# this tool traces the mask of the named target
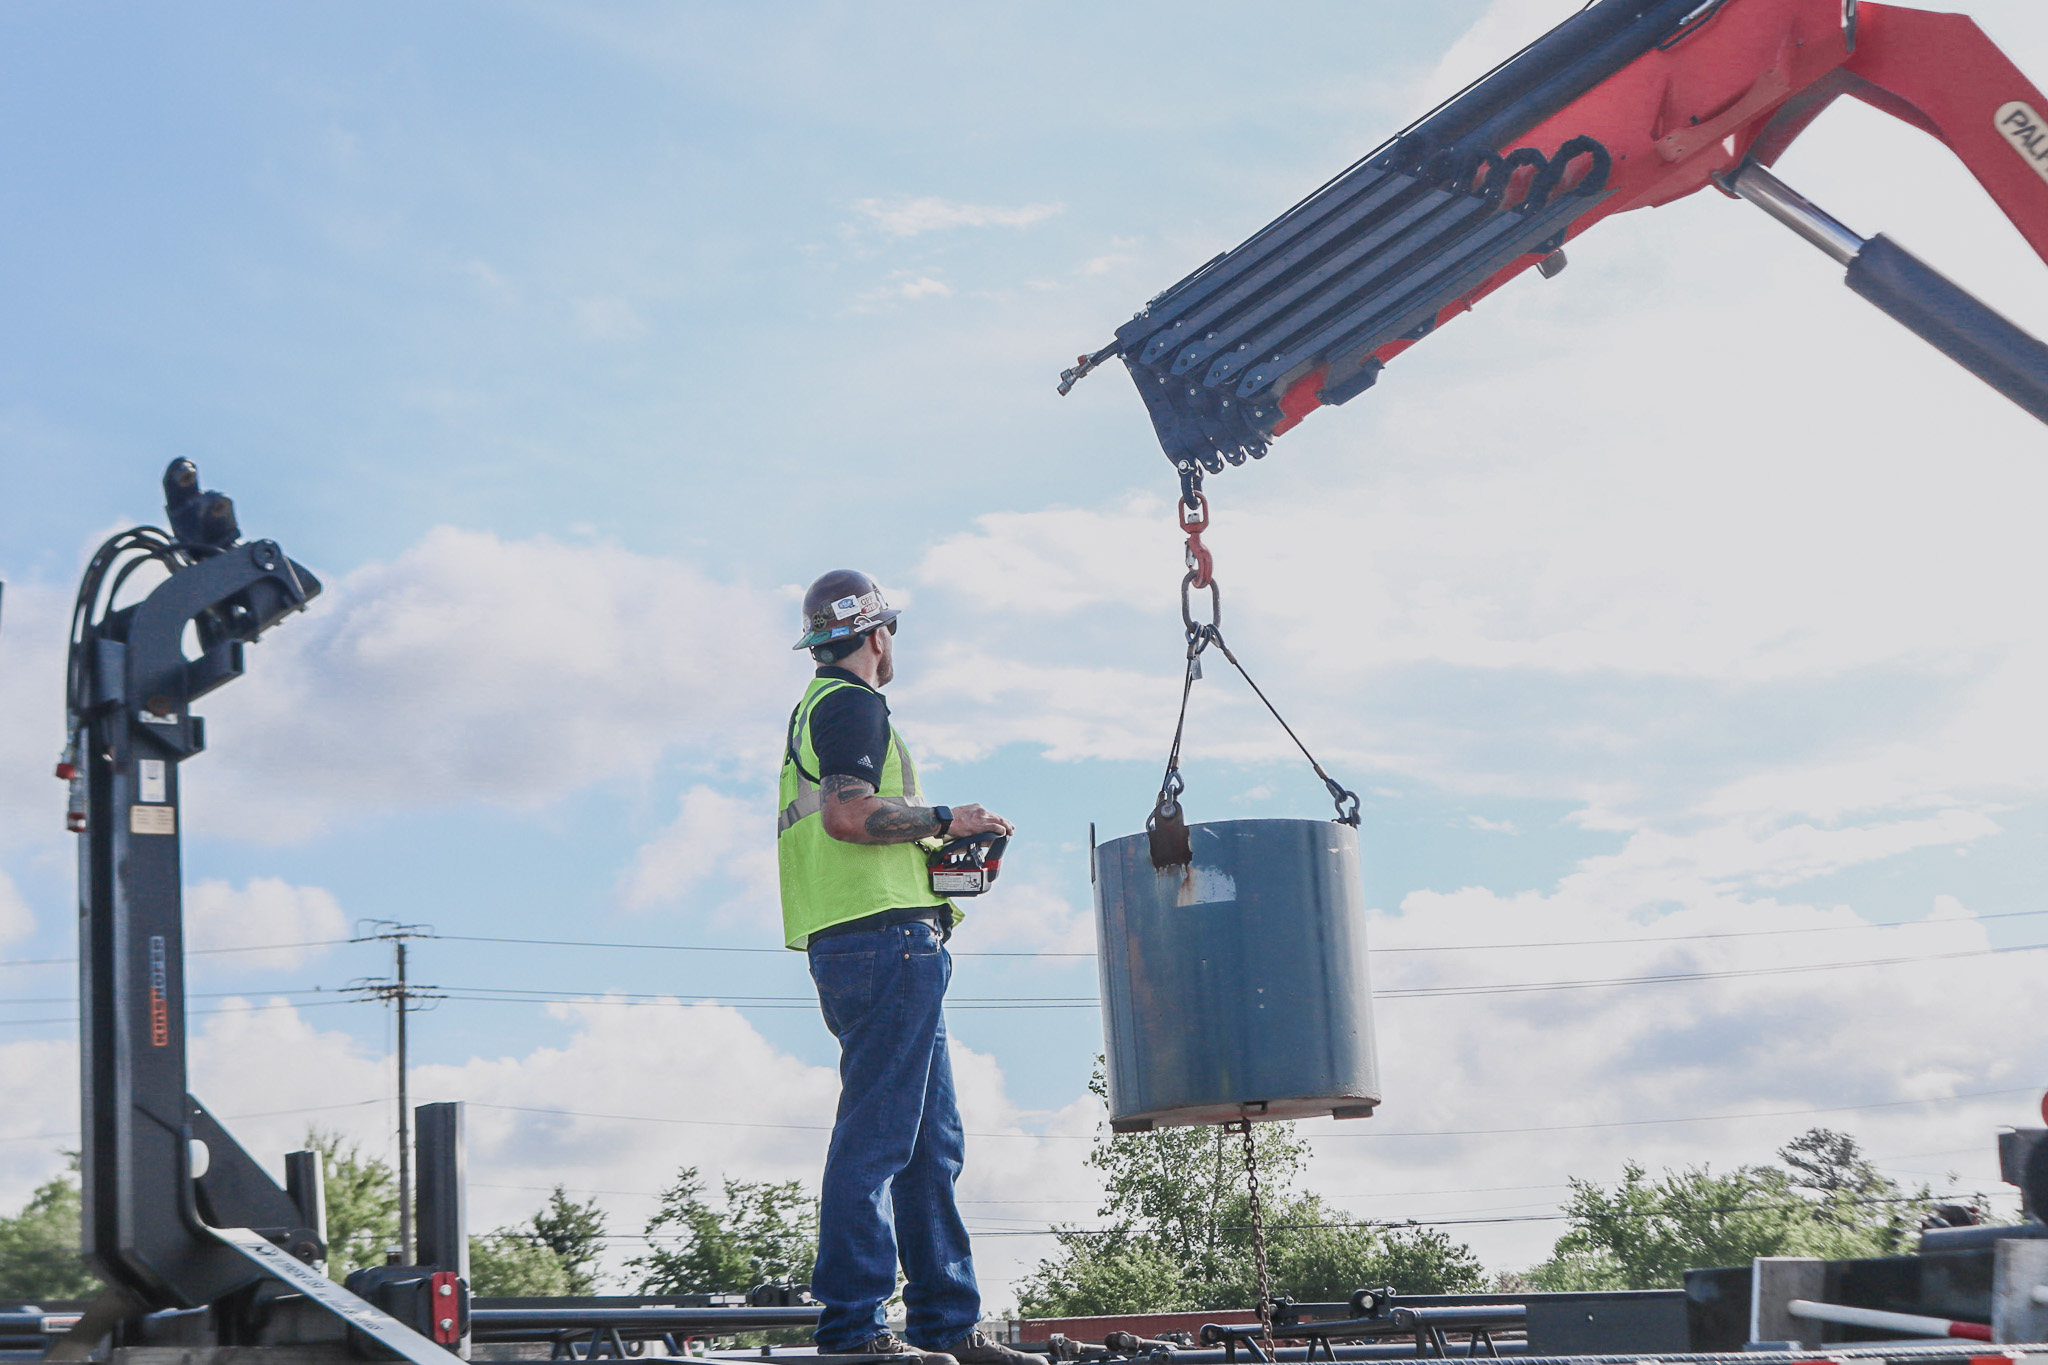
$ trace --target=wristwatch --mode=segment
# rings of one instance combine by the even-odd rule
[[[931,808],[933,817],[938,826],[938,836],[943,838],[948,835],[953,816],[953,812],[950,807],[942,805],[936,805]]]

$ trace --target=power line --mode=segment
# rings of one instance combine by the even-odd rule
[[[510,945],[663,951],[769,954],[791,957],[794,950],[780,947],[656,944],[517,938],[493,936],[437,935],[447,941]],[[949,949],[950,956],[961,957],[1090,958],[1097,956],[1091,952],[960,951]]]
[[[1843,962],[1732,969],[1551,982],[1503,983],[1485,986],[1455,986],[1383,989],[1373,991],[1373,999],[1387,999],[1509,994],[1771,976],[1880,967],[1982,957],[2048,949],[2047,943]]]
[[[1980,914],[1953,920],[1927,920],[1681,934],[1497,943],[1466,943],[1377,947],[1369,950],[1376,955],[1385,954],[1519,950],[1559,947],[1618,946],[1823,933],[1968,926],[1975,923],[2048,915],[2048,909]],[[499,936],[437,934],[420,936],[451,942],[645,951],[737,953],[789,956],[791,950],[775,947],[616,942],[522,938]],[[187,956],[277,951],[346,945],[360,940],[337,939],[186,950]],[[1093,952],[948,950],[956,957],[1093,959]],[[0,967],[75,965],[76,957],[0,961]]]
[[[1998,956],[2048,949],[2047,943],[1852,961],[1556,981],[1377,989],[1374,1000],[1449,998],[1675,984],[1863,969]],[[600,990],[528,990],[500,987],[448,987],[446,997],[425,997],[415,989],[414,998],[443,998],[462,1003],[603,1003],[610,1000],[640,1005],[687,1007],[699,1004],[722,1004],[740,1010],[809,1010],[818,1007],[812,996],[751,996],[620,993]],[[962,997],[947,1001],[947,1008],[969,1011],[998,1010],[1093,1010],[1100,1002],[1092,997]],[[266,992],[220,992],[194,998],[232,998],[246,994],[326,994],[331,988],[315,986]],[[356,999],[243,1006],[247,1009],[303,1008],[356,1003]],[[0,1021],[0,1027],[76,1022],[72,1017]],[[233,1012],[229,1010],[191,1010],[192,1015]],[[59,1003],[54,1000],[18,1003]]]
[[[1805,1116],[1940,1104],[1953,1104],[1965,1100],[2034,1094],[2035,1087],[2027,1086],[1930,1098],[1745,1113],[1696,1115],[1565,1124],[1458,1130],[1347,1131],[1309,1135],[1310,1142],[1327,1138],[1372,1138],[1507,1135],[1643,1126]],[[750,1122],[617,1114],[469,1101],[473,1107],[519,1113],[678,1125],[756,1128],[795,1131],[831,1131],[832,1125]],[[1093,1142],[1100,1135],[1098,1134],[971,1133],[967,1136],[987,1138],[1019,1138]]]
[[[1908,921],[1895,924],[1871,923],[1815,926],[1800,928],[1712,932],[1662,936],[1541,941],[1520,943],[1466,943],[1374,948],[1373,953],[1443,952],[1575,946],[1597,946],[1690,941],[1727,938],[1767,937],[1794,934],[1965,925],[1976,922],[2048,915],[2048,909],[1974,915],[1966,919]],[[471,935],[439,935],[449,941],[515,945],[659,951],[757,953],[789,955],[786,948],[601,942]],[[1095,958],[1095,952],[985,952],[950,950],[955,957]]]
[[[1579,1131],[1622,1127],[1804,1116],[1830,1113],[1853,1112],[1931,1104],[1951,1104],[1965,1100],[2035,1094],[2036,1086],[2010,1088],[1923,1099],[1746,1113],[1606,1121],[1586,1123],[1485,1129],[1377,1132],[1338,1132],[1316,1136],[1335,1137],[1433,1137],[1520,1134],[1563,1131]]]
[[[222,1119],[237,1120],[290,1115],[359,1107],[387,1102],[384,1096],[373,1099],[317,1105],[296,1106],[289,1109],[218,1115]],[[62,1132],[0,1136],[0,1142],[76,1139],[81,1135],[75,1130]]]
[[[320,1001],[289,1001],[246,1004],[239,1008],[222,1008],[187,1010],[186,1016],[210,1015],[281,1009],[300,1009],[352,1005],[366,1002],[353,999],[339,999]],[[44,1024],[75,1024],[79,1021],[75,1015],[51,1018],[0,1020],[0,1027],[39,1025]],[[228,993],[235,996],[244,993]]]
[[[336,939],[261,945],[245,945],[213,948],[185,949],[183,954],[188,957],[210,955],[290,950],[348,944],[356,940]],[[63,965],[76,965],[78,959],[74,956],[62,958],[0,961],[0,967],[17,967]]]
[[[1682,983],[1871,968],[1977,958],[2043,950],[2048,943],[1850,961],[1567,980],[1378,989],[1373,992],[1375,999],[1441,998]],[[632,993],[562,988],[535,990],[514,988],[449,986],[450,999],[508,1002],[522,1001],[556,1003],[613,1000],[662,1004],[723,1003],[737,1008],[816,1007],[814,996],[683,995],[672,993]],[[948,1008],[1094,1008],[1100,1004],[1095,997],[958,997],[947,1001]]]
[[[1364,1229],[1393,1230],[1402,1228],[1485,1225],[1570,1220],[1572,1215],[1562,1211],[1545,1213],[1443,1218],[1272,1224],[1265,1225],[1265,1231],[1287,1230]],[[1982,1191],[1858,1198],[1846,1200],[1820,1200],[1773,1204],[1749,1204],[1707,1209],[1687,1208],[1686,1213],[1715,1215],[1822,1210],[1836,1204],[1912,1204],[1983,1196]],[[1084,1237],[1130,1235],[1132,1230],[1120,1228],[1100,1229],[1047,1228],[1040,1230],[977,1230],[976,1236],[1071,1236]],[[1670,1216],[1665,1209],[1647,1210],[1610,1210],[1613,1217],[1646,1219]],[[1215,1231],[1250,1231],[1249,1227],[1218,1225]]]
[[[469,1100],[471,1107],[516,1113],[693,1126],[709,1126],[797,1131],[832,1132],[833,1124],[799,1124],[678,1118],[659,1116],[614,1114],[551,1108],[499,1104]],[[969,1133],[965,1136],[981,1138],[1020,1138],[1058,1140],[1094,1141],[1094,1135],[1063,1135],[1017,1132],[1013,1133]]]
[[[2048,915],[2048,909],[1975,915],[1966,919],[1905,921],[1891,924],[1869,922],[1845,925],[1828,925],[1780,929],[1710,932],[1675,935],[1501,943],[1447,944],[1407,947],[1380,947],[1370,950],[1376,954],[1521,949],[1574,946],[1602,946],[1778,936],[1783,935],[1928,927],[1951,927],[1985,921]]]

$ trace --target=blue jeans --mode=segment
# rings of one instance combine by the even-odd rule
[[[810,1289],[824,1307],[814,1339],[821,1352],[846,1352],[884,1331],[884,1303],[894,1295],[899,1256],[905,1276],[906,1339],[935,1351],[973,1332],[981,1311],[967,1232],[955,1207],[954,1186],[964,1164],[964,1136],[953,1084],[942,1007],[952,965],[938,933],[925,923],[910,922],[813,941],[807,952],[826,1024],[840,1043],[842,1091],[822,1181],[819,1251]]]

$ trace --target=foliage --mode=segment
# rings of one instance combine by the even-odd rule
[[[651,1241],[647,1253],[627,1263],[641,1274],[640,1292],[650,1294],[743,1292],[766,1281],[807,1282],[817,1256],[818,1204],[797,1182],[723,1181],[723,1209],[705,1201],[706,1186],[696,1167],[684,1167],[664,1194],[645,1229]]]
[[[566,1266],[549,1248],[517,1230],[502,1228],[485,1235],[470,1237],[471,1283],[473,1292],[480,1297],[541,1297],[564,1296],[572,1293]]]
[[[381,1158],[364,1155],[357,1145],[336,1132],[312,1127],[305,1137],[306,1148],[319,1152],[323,1158],[328,1240],[328,1275],[341,1282],[355,1269],[385,1264],[387,1249],[398,1244],[398,1191],[394,1169]]]
[[[1105,1174],[1105,1198],[1095,1228],[1057,1230],[1060,1252],[1019,1285],[1020,1313],[1045,1317],[1249,1307],[1257,1298],[1251,1248],[1249,1198],[1242,1165],[1242,1138],[1219,1128],[1181,1128],[1117,1137],[1098,1137],[1087,1161]],[[1299,1301],[1336,1301],[1361,1288],[1391,1284],[1408,1293],[1460,1292],[1478,1289],[1482,1269],[1468,1248],[1426,1228],[1387,1230],[1351,1222],[1316,1194],[1291,1190],[1308,1152],[1289,1122],[1254,1126],[1272,1291]],[[1099,1071],[1092,1087],[1104,1093]]]
[[[589,1295],[598,1292],[596,1266],[606,1235],[606,1218],[594,1199],[582,1204],[569,1200],[562,1186],[556,1185],[545,1206],[534,1215],[530,1223],[532,1237],[552,1254],[562,1266],[570,1295]]]
[[[0,1217],[0,1297],[29,1301],[88,1298],[98,1294],[99,1282],[81,1260],[81,1195],[76,1176],[68,1172],[39,1185],[21,1211],[12,1217]],[[72,1159],[71,1173],[78,1169],[76,1157]]]
[[[1924,1186],[1911,1197],[1863,1157],[1853,1136],[1815,1127],[1780,1149],[1778,1155],[1789,1169],[1792,1185],[1819,1196],[1814,1218],[1823,1225],[1840,1229],[1870,1248],[1845,1254],[1877,1256],[1905,1253],[1916,1238],[1921,1216],[1930,1208],[1931,1192]]]
[[[1651,1179],[1639,1164],[1627,1164],[1622,1181],[1611,1189],[1574,1178],[1566,1210],[1573,1227],[1556,1243],[1552,1258],[1526,1273],[1536,1288],[1550,1290],[1677,1287],[1686,1269],[1747,1264],[1756,1256],[1799,1255],[1835,1259],[1891,1255],[1904,1249],[1931,1197],[1925,1187],[1911,1195],[1871,1166],[1848,1135],[1814,1128],[1779,1151],[1785,1166],[1751,1165],[1720,1174],[1702,1165]]]
[[[511,1297],[586,1296],[598,1292],[597,1262],[605,1239],[606,1218],[594,1199],[580,1204],[568,1198],[564,1186],[556,1185],[543,1207],[522,1227],[498,1229],[485,1236],[471,1238],[471,1283],[478,1296]]]

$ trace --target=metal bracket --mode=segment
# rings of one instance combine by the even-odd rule
[[[206,1227],[204,1231],[245,1258],[259,1271],[296,1289],[346,1323],[416,1365],[448,1365],[451,1353],[360,1298],[250,1229]]]

